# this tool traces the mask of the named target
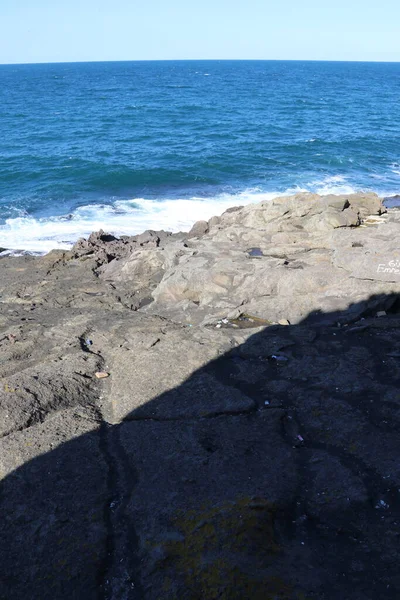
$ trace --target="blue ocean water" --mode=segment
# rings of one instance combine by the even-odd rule
[[[259,200],[281,193],[309,190],[323,193],[371,190],[387,196],[400,193],[400,63],[354,63],[263,61],[170,61],[0,66],[0,247],[44,251],[56,247],[68,247],[80,236],[100,227],[116,233],[137,233],[147,228],[186,229],[198,218],[207,218],[231,206]]]

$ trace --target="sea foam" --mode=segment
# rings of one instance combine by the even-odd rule
[[[132,235],[140,233],[147,229],[158,230],[162,229],[174,232],[188,231],[197,220],[207,220],[215,215],[219,215],[228,208],[269,200],[275,197],[310,191],[321,194],[340,193],[351,193],[357,191],[347,184],[344,176],[334,176],[311,182],[304,187],[295,186],[284,191],[267,192],[257,188],[247,189],[237,194],[220,194],[211,198],[198,198],[152,200],[143,198],[127,200],[117,200],[110,204],[89,204],[78,208],[69,215],[37,218],[25,214],[16,218],[9,218],[0,228],[0,247],[16,252],[23,251],[38,253],[45,253],[55,249],[70,249],[76,240],[81,237],[87,237],[91,232],[102,229],[115,235]]]

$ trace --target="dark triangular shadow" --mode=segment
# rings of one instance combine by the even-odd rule
[[[179,387],[165,393],[128,415],[120,426],[88,422],[87,433],[74,438],[74,420],[62,421],[62,415],[53,418],[53,432],[59,428],[60,446],[18,467],[3,480],[1,490],[1,600],[126,599],[171,600],[262,599],[387,600],[400,597],[398,525],[400,521],[400,445],[399,430],[400,408],[400,300],[396,295],[381,295],[334,313],[312,313],[299,325],[268,327],[195,373]],[[22,462],[29,435],[3,438],[2,469],[7,470],[7,456]],[[387,315],[377,319],[376,311],[386,310]]]

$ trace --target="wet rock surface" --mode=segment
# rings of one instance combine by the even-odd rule
[[[356,197],[299,197],[233,210],[193,229],[191,238],[151,232],[122,241],[101,232],[67,252],[54,252],[42,257],[0,258],[0,572],[0,599],[174,599],[386,600],[399,598],[400,510],[400,312],[397,238],[400,232],[399,211],[385,211],[378,197],[361,195]]]

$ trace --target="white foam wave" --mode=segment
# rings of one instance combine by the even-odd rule
[[[159,201],[140,198],[125,201],[120,200],[111,205],[99,204],[88,205],[78,208],[70,215],[62,217],[50,217],[38,219],[25,215],[7,219],[4,225],[0,225],[0,247],[15,251],[23,250],[36,253],[46,253],[53,249],[69,249],[78,238],[87,236],[93,231],[102,229],[115,235],[134,235],[148,229],[162,229],[172,231],[188,231],[197,220],[207,220],[231,207],[264,201],[279,196],[309,191],[320,194],[343,193],[351,193],[356,191],[346,180],[344,176],[338,175],[310,182],[303,187],[297,186],[281,192],[264,192],[258,188],[248,189],[239,194],[221,194],[212,198],[168,199]]]
[[[334,176],[328,176],[321,180],[315,180],[310,182],[305,185],[307,189],[321,195],[338,194],[350,194],[360,190],[356,188],[348,183],[345,176],[341,175],[336,175]]]
[[[93,231],[102,229],[115,235],[134,235],[148,229],[162,229],[175,232],[189,230],[195,221],[202,219],[206,220],[221,213],[228,208],[237,205],[243,205],[276,197],[279,193],[263,193],[258,190],[248,190],[241,194],[235,195],[225,194],[211,198],[174,199],[159,201],[140,198],[126,201],[117,201],[112,205],[97,204],[80,207],[66,217],[52,217],[37,219],[25,216],[6,220],[5,224],[0,226],[0,247],[16,250],[45,253],[53,249],[69,249],[79,237],[86,237]]]

